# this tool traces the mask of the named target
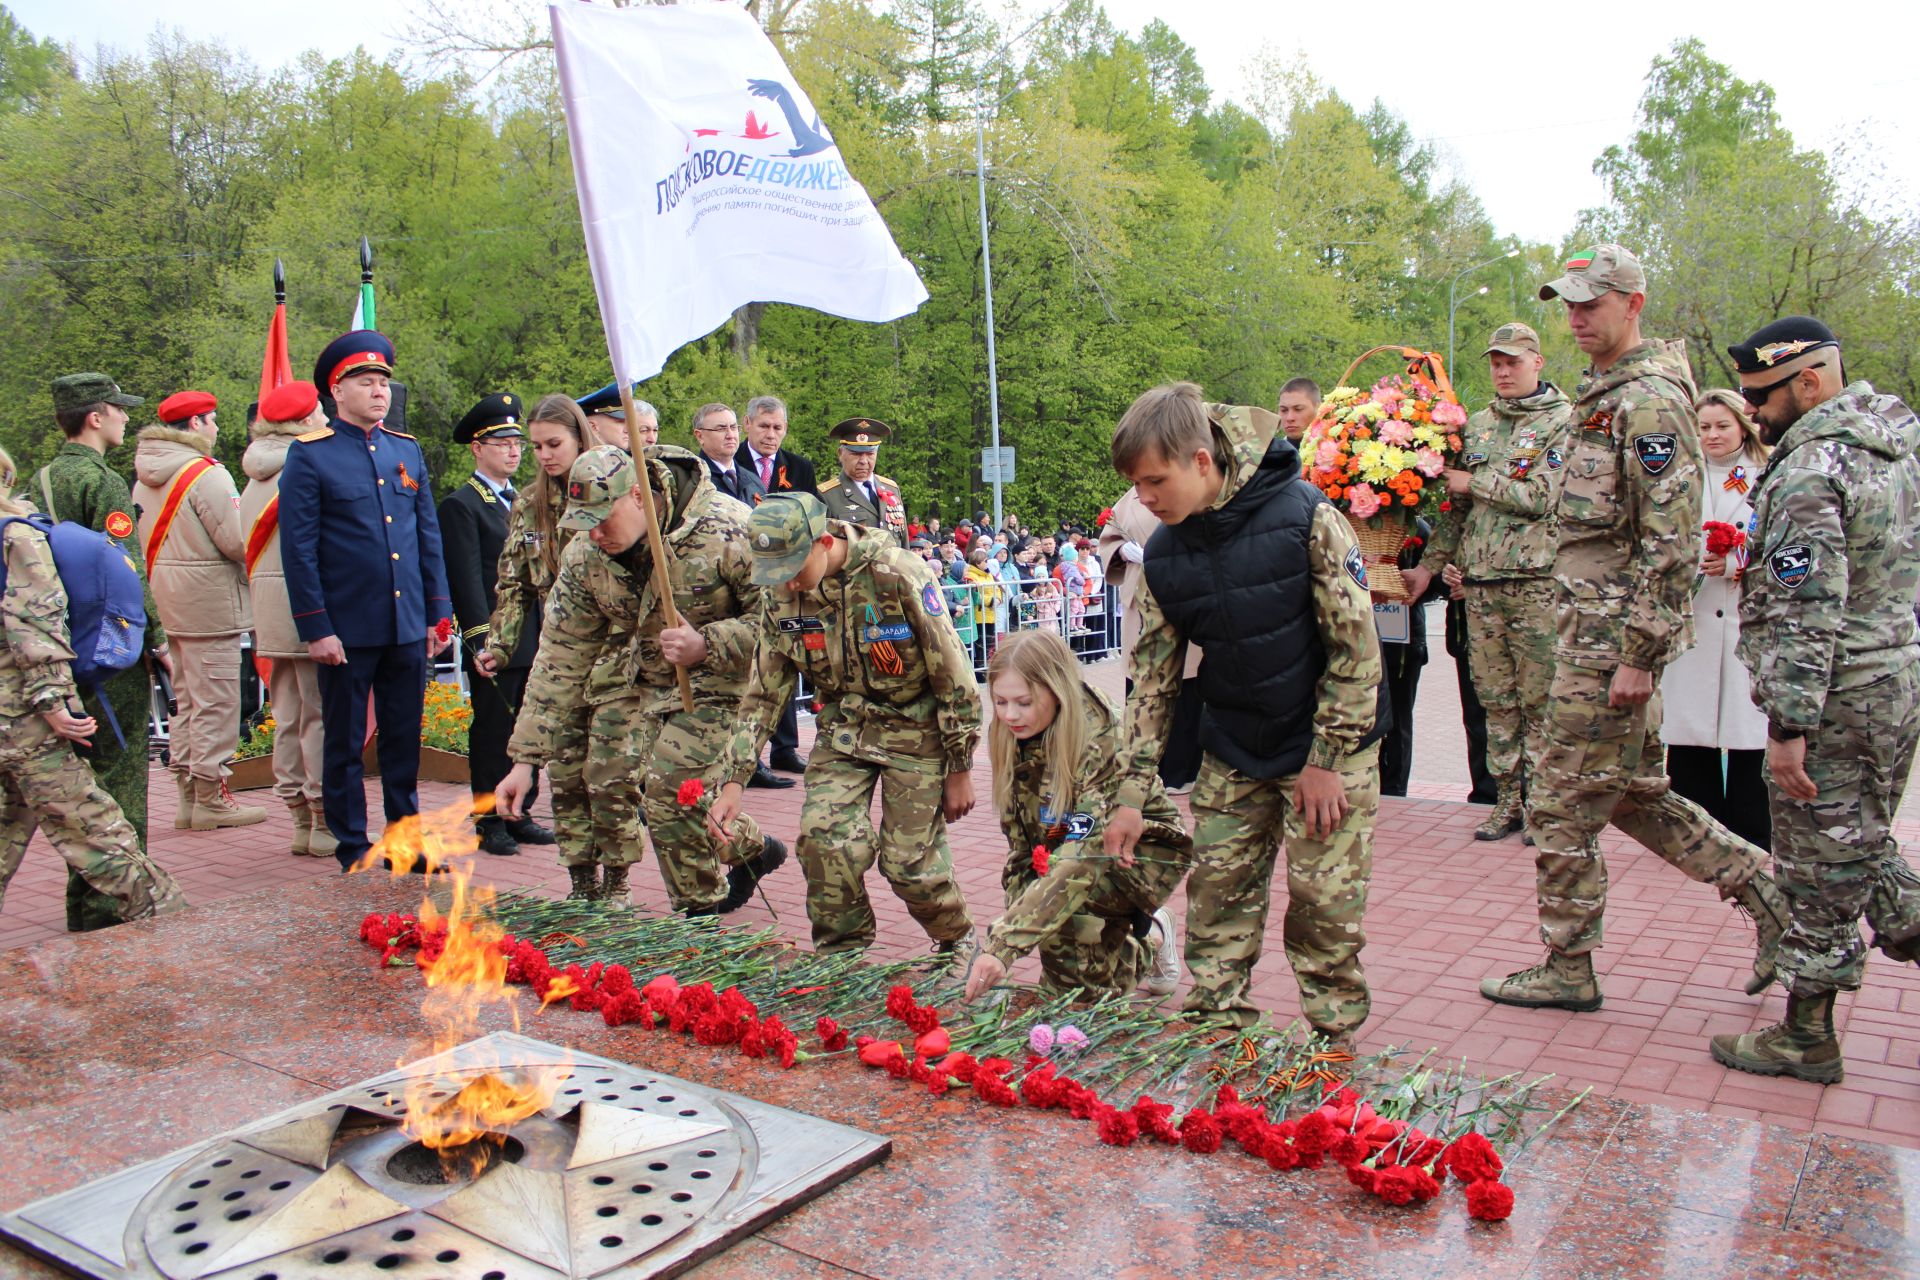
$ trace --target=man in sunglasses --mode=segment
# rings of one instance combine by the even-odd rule
[[[1906,404],[1863,381],[1847,382],[1839,343],[1828,327],[1809,317],[1787,317],[1729,348],[1748,402],[1774,453],[1753,493],[1750,566],[1743,580],[1739,656],[1753,674],[1753,700],[1766,714],[1775,865],[1792,910],[1776,966],[1788,993],[1784,1021],[1754,1033],[1712,1037],[1713,1058],[1739,1070],[1830,1083],[1842,1080],[1843,1062],[1833,1019],[1837,992],[1858,989],[1866,955],[1857,921],[1865,915],[1880,951],[1896,960],[1920,963],[1920,883],[1890,830],[1920,738],[1920,653],[1912,607],[1920,572],[1920,422]]]
[[[1692,404],[1696,395],[1683,345],[1642,338],[1639,320],[1646,301],[1646,275],[1634,255],[1609,243],[1575,256],[1538,296],[1564,301],[1573,335],[1591,363],[1576,392],[1556,516],[1560,530],[1553,564],[1558,625],[1544,751],[1533,775],[1528,828],[1535,842],[1540,930],[1548,952],[1542,964],[1480,984],[1483,997],[1502,1004],[1590,1011],[1603,1002],[1591,955],[1601,942],[1607,878],[1596,837],[1610,822],[1694,880],[1706,882],[1755,918],[1758,944],[1748,994],[1763,990],[1774,974],[1774,956],[1787,916],[1784,900],[1763,870],[1763,851],[1727,831],[1690,801],[1671,793],[1660,735],[1659,677],[1664,666],[1691,645],[1692,594],[1701,554],[1704,457]]]

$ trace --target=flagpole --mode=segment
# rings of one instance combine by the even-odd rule
[[[645,529],[654,564],[656,597],[662,610],[664,627],[677,628],[680,620],[672,596],[668,555],[652,498],[651,477],[647,468],[637,422],[637,413],[631,381],[622,376],[619,380],[620,397],[628,429],[630,450],[634,460],[645,523]],[[690,714],[695,710],[689,675],[686,668],[675,664],[676,680],[684,709]]]
[[[361,294],[360,305],[364,329],[378,329],[373,286],[373,256],[368,238],[363,235],[359,243],[359,253],[361,268]]]

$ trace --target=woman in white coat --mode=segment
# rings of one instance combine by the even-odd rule
[[[1751,700],[1749,674],[1737,658],[1739,582],[1751,548],[1742,546],[1723,556],[1705,552],[1694,602],[1695,646],[1667,668],[1662,685],[1664,708],[1662,735],[1668,746],[1667,767],[1674,792],[1694,801],[1733,832],[1765,849],[1770,849],[1769,803],[1763,779],[1767,720]],[[1747,531],[1753,511],[1748,498],[1769,455],[1741,399],[1731,391],[1717,389],[1704,392],[1695,403],[1706,461],[1703,519]]]

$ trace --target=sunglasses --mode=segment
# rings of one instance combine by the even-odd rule
[[[1770,398],[1773,392],[1793,381],[1804,369],[1772,383],[1757,387],[1742,387],[1739,392],[1750,407],[1757,408],[1763,406]],[[1819,369],[1825,367],[1825,362],[1816,362],[1805,369]]]

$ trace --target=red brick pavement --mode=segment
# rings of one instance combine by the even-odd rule
[[[1384,801],[1377,833],[1366,964],[1375,995],[1374,1015],[1360,1037],[1366,1051],[1406,1045],[1497,1071],[1545,1072],[1631,1100],[1648,1101],[1920,1148],[1920,971],[1873,957],[1865,989],[1839,1004],[1847,1057],[1847,1082],[1828,1088],[1725,1071],[1705,1051],[1708,1034],[1745,1030],[1779,1018],[1784,997],[1746,998],[1738,990],[1750,958],[1750,927],[1709,889],[1684,880],[1653,855],[1612,833],[1603,838],[1611,876],[1606,946],[1597,954],[1607,1005],[1594,1014],[1520,1010],[1488,1004],[1476,994],[1479,979],[1538,959],[1531,858],[1517,838],[1489,845],[1470,838],[1481,811],[1458,802],[1466,790],[1450,661],[1437,653],[1422,689],[1414,799]],[[156,768],[151,788],[153,852],[198,902],[336,873],[331,865],[286,854],[290,822],[272,800],[267,824],[219,834],[173,830],[174,787]],[[37,836],[0,912],[0,949],[56,937],[62,926],[62,872],[44,839]],[[989,922],[1000,908],[999,874],[1006,847],[985,804],[950,833],[958,877],[977,921]],[[806,938],[801,878],[791,865],[771,880],[766,897],[734,918]],[[1275,905],[1254,990],[1279,1020],[1298,1016],[1297,992],[1280,950],[1281,900]],[[502,888],[564,889],[565,875],[546,852],[531,848],[516,859],[477,858],[479,875]],[[925,938],[876,875],[870,879],[879,921],[878,952],[901,955],[925,949]],[[797,828],[801,788],[748,791],[748,808],[775,834],[790,843]],[[665,897],[650,858],[636,872],[637,901],[657,911]],[[461,804],[462,789],[430,783],[421,790],[427,808]],[[984,752],[976,765],[976,794],[986,801],[991,787]],[[1112,662],[1094,669],[1098,682],[1118,688],[1121,673]],[[1902,838],[1920,837],[1912,818],[1903,812]],[[1015,974],[1029,979],[1038,970],[1030,958]],[[315,946],[346,945],[346,939],[315,939]],[[378,814],[378,788],[370,788],[369,808]]]

